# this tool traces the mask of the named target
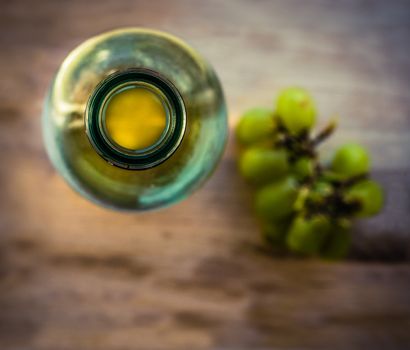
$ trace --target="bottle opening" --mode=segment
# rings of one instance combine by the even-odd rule
[[[99,84],[89,99],[86,112],[86,131],[91,143],[98,153],[111,164],[130,169],[145,169],[160,164],[173,154],[182,140],[185,131],[186,121],[185,107],[181,96],[176,88],[168,81],[155,72],[144,69],[134,69],[112,74]]]
[[[170,112],[168,107],[160,93],[149,87],[139,84],[132,84],[124,87],[113,93],[107,101],[103,113],[103,124],[107,137],[114,143],[120,147],[133,151],[143,150],[157,144],[166,130],[167,124],[169,124],[169,116]]]

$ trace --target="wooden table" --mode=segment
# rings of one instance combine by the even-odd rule
[[[0,8],[0,158],[0,349],[139,349],[410,349],[410,343],[410,214],[409,176],[410,172],[410,7],[408,1],[305,0],[275,1],[79,1],[17,1],[2,1]],[[270,106],[274,96],[281,87],[295,84],[309,88],[319,102],[322,124],[333,114],[340,114],[340,131],[323,149],[324,155],[346,140],[359,140],[373,151],[374,176],[386,187],[388,200],[384,213],[357,226],[351,260],[341,263],[275,258],[264,253],[250,208],[250,192],[238,176],[235,167],[235,147],[232,138],[219,168],[207,184],[188,200],[167,210],[140,215],[121,214],[97,207],[74,193],[51,167],[42,144],[40,119],[43,97],[55,71],[68,52],[85,39],[100,32],[123,26],[148,26],[174,33],[198,48],[215,65],[225,89],[232,127],[243,110],[256,105]]]

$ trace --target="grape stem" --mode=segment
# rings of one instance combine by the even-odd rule
[[[333,134],[337,126],[337,120],[333,119],[311,140],[312,147],[315,147],[321,143]]]
[[[317,154],[316,154],[314,145],[312,144],[312,140],[310,140],[307,130],[297,135],[292,135],[278,120],[277,129],[278,134],[276,142],[275,147],[281,148],[285,148],[289,151],[291,163],[301,157],[316,158]]]
[[[301,195],[297,202],[297,206],[301,211],[304,207],[305,216],[310,217],[319,214],[325,215],[337,219],[346,219],[354,215],[361,208],[361,203],[357,201],[346,201],[344,194],[345,189],[367,178],[368,174],[362,174],[344,179],[331,171],[323,167],[319,160],[318,152],[316,150],[317,146],[333,134],[337,126],[337,120],[333,118],[316,136],[310,137],[308,130],[304,131],[297,135],[291,134],[281,122],[278,117],[276,126],[277,136],[275,146],[285,148],[289,154],[289,160],[291,163],[295,162],[299,159],[305,157],[312,159],[314,166],[313,173],[301,181],[301,185],[305,188],[305,191],[301,191]],[[332,191],[319,200],[309,196],[309,192],[314,191],[315,184],[322,179],[330,184]]]
[[[278,135],[275,147],[283,147],[287,149],[291,155],[291,161],[294,161],[302,157],[317,158],[316,147],[330,136],[335,130],[337,126],[337,121],[334,119],[327,124],[314,138],[310,138],[308,133],[306,130],[298,135],[293,135],[289,133],[289,132],[279,120],[277,122],[277,129]]]
[[[334,220],[346,219],[352,216],[359,210],[360,210],[361,204],[359,201],[346,201],[343,195],[343,190],[340,188],[334,188],[332,192],[318,201],[307,198],[305,205],[306,215],[309,217],[319,214],[325,215],[329,217],[336,219]]]

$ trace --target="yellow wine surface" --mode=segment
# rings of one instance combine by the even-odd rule
[[[120,146],[130,150],[138,150],[146,148],[156,143],[160,138],[166,126],[167,118],[165,109],[161,101],[158,96],[149,90],[144,88],[131,88],[120,92],[111,97],[106,108],[105,115],[105,126],[109,137]]]

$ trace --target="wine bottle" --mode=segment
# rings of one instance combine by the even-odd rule
[[[47,152],[55,168],[74,189],[93,202],[113,209],[142,211],[167,206],[188,196],[208,178],[221,158],[227,138],[227,112],[221,85],[213,69],[199,53],[179,39],[163,32],[137,28],[127,28],[113,31],[91,38],[72,51],[63,62],[51,84],[45,102],[43,113],[43,132]]]

